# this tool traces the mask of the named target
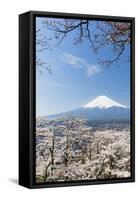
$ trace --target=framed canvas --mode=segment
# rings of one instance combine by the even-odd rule
[[[43,12],[31,11],[19,15],[19,184],[26,187],[33,188],[84,185],[93,184],[116,183],[135,182],[135,73],[135,54],[135,19],[130,17],[121,17],[78,14]]]

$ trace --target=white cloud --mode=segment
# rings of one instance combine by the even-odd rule
[[[83,63],[86,61],[84,59],[73,55],[68,53],[64,53],[63,56],[64,62],[68,64],[72,65],[76,68],[83,68]]]
[[[88,76],[92,76],[93,75],[101,72],[101,68],[97,65],[93,65],[91,64],[86,60],[84,58],[78,57],[68,53],[64,53],[62,58],[63,62],[64,62],[70,65],[75,68],[83,68],[86,72]]]
[[[101,70],[99,66],[97,65],[89,65],[91,66],[87,66],[87,74],[88,76],[92,76],[93,75],[101,72]]]

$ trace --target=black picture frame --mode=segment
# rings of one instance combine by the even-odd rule
[[[34,11],[30,11],[19,15],[19,184],[28,188],[45,188],[50,187],[71,186],[88,185],[99,184],[116,183],[135,182],[135,18],[131,17],[124,17],[96,15],[80,14],[66,13],[44,12]],[[36,77],[35,68],[35,16],[55,17],[57,18],[94,19],[102,20],[130,22],[131,24],[131,71],[130,75],[131,83],[131,141],[131,178],[111,179],[93,180],[72,182],[72,181],[65,182],[61,182],[45,183],[39,184],[35,183],[35,128],[35,123],[36,101],[35,97],[36,93],[35,88]]]

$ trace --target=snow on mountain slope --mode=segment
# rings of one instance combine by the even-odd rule
[[[97,97],[93,100],[87,104],[82,107],[85,109],[90,109],[95,108],[106,109],[112,107],[116,107],[127,108],[126,106],[119,103],[111,99],[106,96],[99,96]]]
[[[54,118],[71,116],[76,117],[80,116],[84,116],[86,119],[91,120],[129,120],[130,118],[130,108],[126,107],[126,106],[119,103],[111,99],[106,96],[99,96],[87,104],[78,108],[62,113],[58,113],[54,115],[52,115],[46,116],[50,119],[54,119]]]

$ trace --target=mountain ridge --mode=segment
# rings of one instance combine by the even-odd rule
[[[116,107],[114,106],[119,107],[128,108],[124,105],[119,103],[104,95],[102,96],[100,96],[96,97],[96,98],[85,105],[82,107],[87,108],[93,108],[98,107],[102,109],[105,108]]]
[[[50,119],[52,119],[62,117],[72,116],[74,117],[83,116],[89,120],[120,120],[124,119],[129,120],[130,118],[130,109],[126,106],[115,101],[106,96],[98,96],[87,104],[84,105],[79,108],[77,108],[73,110],[61,113],[59,113],[52,115],[50,115],[46,116]]]

